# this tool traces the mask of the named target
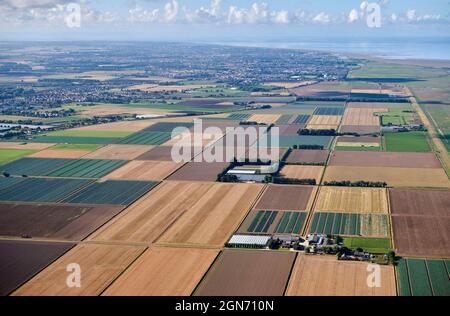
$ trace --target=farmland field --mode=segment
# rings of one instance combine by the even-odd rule
[[[290,270],[295,259],[295,254],[291,253],[244,250],[224,250],[210,269],[194,293],[195,296],[282,296],[289,277]]]
[[[450,182],[444,170],[442,169],[418,168],[404,168],[382,167],[364,167],[342,166],[331,166],[326,169],[324,177],[324,181],[377,181],[386,182],[389,186],[398,187],[450,188]]]
[[[142,130],[144,132],[165,132],[172,133],[172,131],[176,128],[181,128],[181,127],[190,129],[194,127],[194,123],[190,122],[160,122],[152,125]]]
[[[183,166],[170,176],[169,175],[168,180],[181,181],[216,181],[219,174],[223,172],[230,164],[227,162],[210,162],[212,163],[204,162],[189,162]]]
[[[384,254],[389,253],[392,249],[392,243],[390,239],[386,238],[374,238],[352,237],[343,237],[343,245],[351,249],[363,248],[363,250],[367,252],[374,253]]]
[[[144,160],[157,161],[173,161],[171,152],[172,150],[172,146],[167,146],[163,145],[165,146],[158,146],[149,150],[138,157],[135,159],[140,161]],[[192,158],[194,157],[194,153],[203,151],[201,147],[191,147],[191,149],[190,153]]]
[[[9,294],[44,268],[71,248],[74,244],[68,243],[32,242],[24,241],[10,241],[2,240],[0,243],[0,272],[0,295],[4,296]]]
[[[308,115],[295,115],[290,124],[306,124],[310,118],[312,116]]]
[[[108,296],[190,296],[192,292],[218,254],[218,250],[179,248],[153,247],[148,250],[124,273],[103,293]]]
[[[292,211],[296,210],[301,211],[309,211],[311,207],[313,198],[317,188],[312,186],[297,186],[291,185],[287,186],[281,185],[269,185],[256,205],[254,209],[267,210],[287,210]]]
[[[76,246],[26,283],[13,293],[14,296],[88,296],[99,295],[144,251],[144,247],[113,245],[82,244]],[[79,263],[82,273],[82,287],[67,287],[67,266],[72,263]]]
[[[121,211],[123,207],[89,206],[81,206],[62,204],[36,204],[0,203],[0,236],[4,236],[19,237],[26,236],[34,238],[47,238],[67,240],[82,240]]]
[[[157,121],[151,120],[134,120],[132,121],[122,121],[110,123],[94,125],[86,126],[73,129],[71,130],[75,131],[103,131],[126,132],[136,132],[154,124]]]
[[[373,214],[355,214],[341,213],[315,212],[309,230],[310,233],[318,233],[330,235],[345,235],[371,237],[389,237],[389,221],[387,215]]]
[[[101,148],[87,155],[82,158],[91,159],[103,159],[128,160],[132,160],[143,154],[154,147],[145,145],[108,145]]]
[[[367,264],[361,262],[343,261],[339,261],[333,256],[318,256],[298,255],[289,283],[286,294],[292,296],[396,296],[396,288],[394,270],[393,266],[379,266],[381,270],[381,287],[367,287]]]
[[[214,184],[200,199],[195,205],[190,208],[158,239],[158,243],[165,244],[180,244],[219,247],[223,246],[229,237],[243,219],[260,193],[262,186],[255,184]]]
[[[315,211],[337,212],[360,213],[388,214],[387,190],[383,188],[367,188],[345,187],[332,187],[322,186],[320,189],[318,198],[315,207]]]
[[[44,158],[23,158],[0,167],[1,170],[8,173],[12,175],[16,175],[37,176],[43,176],[47,175],[51,172],[70,163],[76,160],[71,159]]]
[[[331,107],[319,107],[314,111],[314,115],[321,116],[341,116],[344,114],[344,110],[343,108]]]
[[[252,233],[257,234],[301,234],[303,229],[307,214],[306,212],[294,212],[272,211],[265,211],[262,210],[258,211],[251,211],[238,230],[239,233],[252,234]]]
[[[54,149],[54,147],[48,149],[40,151],[29,156],[29,157],[34,158],[54,158],[75,159],[80,158],[90,153],[92,151],[87,150],[67,149]],[[71,145],[66,145],[69,146]]]
[[[171,139],[171,133],[165,132],[138,132],[136,133],[131,135],[125,138],[122,139],[117,143],[122,144],[126,144],[147,145],[160,145],[166,142]]]
[[[381,152],[357,152],[342,151],[338,152],[334,152],[331,156],[329,165],[334,166],[357,166],[361,167],[365,166],[370,167],[389,167],[412,168],[441,168],[440,162],[436,157],[434,153],[411,153]]]
[[[112,144],[117,142],[122,138],[100,137],[83,137],[61,136],[38,136],[29,141],[40,143],[49,143],[53,144],[55,143],[76,144]]]
[[[357,133],[363,135],[368,135],[372,134],[379,133],[381,129],[380,126],[370,125],[345,125],[341,124],[339,131],[342,133]]]
[[[180,182],[166,181],[142,197],[96,232],[89,239],[100,241],[120,241],[135,242],[152,243],[178,219],[183,214],[194,206],[212,187],[214,183],[186,182]]]
[[[426,152],[431,151],[427,141],[426,136],[426,132],[405,132],[403,133],[385,133],[384,135],[386,150],[394,152]]]
[[[10,149],[6,149],[0,148],[0,165],[3,165],[10,162],[31,154],[35,152],[34,150],[28,150]]]
[[[374,126],[380,126],[380,121],[379,117],[375,116],[374,113],[381,112],[385,109],[376,108],[372,108],[368,109],[364,108],[347,108],[344,116],[342,121],[342,125],[351,125]]]
[[[299,150],[293,149],[286,160],[286,164],[296,164],[313,165],[315,164],[320,165],[324,165],[328,159],[329,151],[323,150]]]
[[[446,240],[450,232],[450,195],[448,190],[409,190],[389,189],[391,205],[394,243],[399,254],[413,256],[427,256],[431,257],[442,256],[450,256],[450,252],[446,243],[429,243],[423,236],[432,234],[439,239]]]
[[[281,148],[287,148],[292,147],[295,145],[299,146],[300,145],[314,145],[321,146],[325,149],[327,149],[332,139],[332,136],[316,136],[284,135],[279,135],[279,142],[278,146]],[[265,144],[260,141],[259,144],[260,147],[272,147],[276,145],[271,143],[271,139],[270,134],[267,138],[267,144]]]
[[[49,133],[43,136],[54,137],[85,137],[90,138],[88,137],[97,138],[121,138],[129,136],[133,132],[119,131],[110,131],[92,130],[86,131],[88,130],[72,129],[68,129],[70,130],[57,131]]]
[[[180,163],[177,163],[169,161],[139,161],[135,160],[128,163],[105,176],[106,179],[113,179],[142,180],[150,180],[159,181],[164,179],[178,169],[184,164]]]
[[[128,205],[155,186],[158,183],[147,181],[148,182],[140,181],[125,181],[107,180],[109,181],[96,182],[80,190],[63,201],[66,203],[97,204],[126,205]]]
[[[36,143],[16,142],[0,142],[0,149],[9,149],[28,150],[37,151],[46,149],[55,145],[55,144],[48,143],[50,144]]]
[[[84,179],[33,179],[29,178],[21,181],[16,184],[3,189],[0,193],[0,201],[38,202],[56,202],[60,201],[68,196],[73,192],[89,184],[92,181]]]
[[[79,159],[65,164],[60,168],[53,171],[47,174],[48,176],[55,177],[64,177],[87,178],[100,178],[106,175],[112,171],[127,163],[127,161],[123,160],[110,160],[88,159]]]
[[[399,294],[401,296],[450,296],[450,283],[448,279],[449,264],[449,260],[418,259],[407,258],[400,259],[396,268],[398,278]]]
[[[315,179],[317,184],[320,183],[321,177],[325,168],[321,166],[309,166],[289,165],[285,165],[280,171],[280,176],[291,179]]]

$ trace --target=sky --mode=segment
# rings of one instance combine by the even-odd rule
[[[306,38],[332,37],[337,38],[342,37],[371,38],[416,36],[421,37],[450,37],[450,0],[444,0],[288,0],[89,0],[0,0],[0,40],[151,40],[182,41],[293,41]]]

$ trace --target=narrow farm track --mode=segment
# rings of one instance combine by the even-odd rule
[[[424,125],[427,128],[429,136],[433,146],[433,148],[441,162],[448,176],[450,177],[450,156],[444,144],[439,136],[439,132],[437,130],[435,126],[430,120],[417,101],[416,97],[414,95],[408,87],[405,87],[405,91],[410,95],[413,95],[410,98],[411,105],[418,114]]]

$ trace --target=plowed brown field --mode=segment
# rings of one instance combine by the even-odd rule
[[[183,163],[176,163],[169,161],[131,161],[122,167],[116,170],[109,174],[104,178],[109,179],[113,179],[144,180],[152,180],[159,181],[164,179],[183,165]]]
[[[108,145],[97,150],[85,156],[84,158],[89,159],[106,159],[127,160],[132,160],[148,151],[153,148],[153,146],[145,145],[118,145],[112,144],[114,145]]]
[[[255,209],[270,210],[296,210],[309,211],[312,204],[314,194],[318,187],[308,186],[280,185],[269,185],[268,187],[255,207]]]
[[[280,175],[287,178],[298,179],[315,179],[317,184],[319,184],[324,170],[324,167],[320,166],[309,166],[289,165],[285,165],[281,171],[280,170]]]

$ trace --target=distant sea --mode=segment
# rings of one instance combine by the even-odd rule
[[[215,44],[238,46],[275,48],[298,49],[304,49],[317,50],[340,53],[358,54],[390,59],[418,59],[441,60],[450,60],[450,37],[448,38],[393,38],[383,39],[379,38],[373,39],[323,39],[307,39],[284,41],[270,41],[265,42],[261,41],[235,42],[223,42]]]

